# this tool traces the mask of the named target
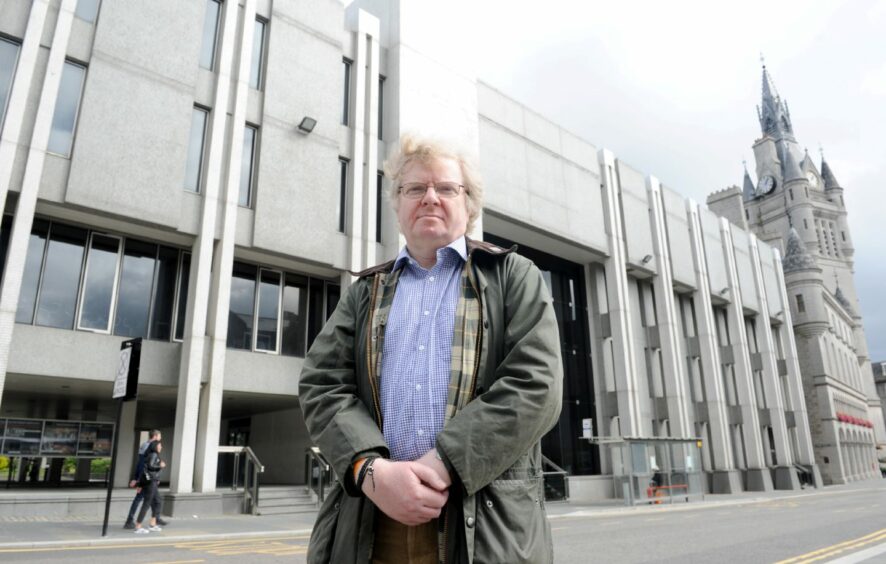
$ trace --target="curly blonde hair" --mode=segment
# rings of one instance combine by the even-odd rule
[[[415,161],[426,164],[442,159],[453,159],[458,163],[462,174],[466,197],[466,208],[468,216],[467,233],[472,231],[483,207],[483,183],[474,159],[466,152],[451,142],[436,138],[427,137],[406,133],[401,136],[398,143],[393,147],[389,156],[384,165],[385,175],[391,180],[388,195],[392,208],[396,211],[399,205],[399,192],[400,182],[407,165]]]

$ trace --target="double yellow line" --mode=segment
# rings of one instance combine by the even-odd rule
[[[845,551],[855,549],[879,541],[886,540],[886,528],[858,538],[836,544],[801,555],[777,562],[774,564],[805,564],[814,562],[837,555]]]

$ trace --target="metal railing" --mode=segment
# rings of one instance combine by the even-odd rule
[[[325,498],[325,490],[328,484],[330,484],[333,478],[333,474],[331,466],[325,458],[318,447],[314,446],[306,449],[305,462],[305,469],[306,491],[317,495],[317,506],[321,505]]]
[[[243,512],[258,515],[259,495],[259,476],[266,469],[249,446],[218,446],[218,454],[234,454],[233,478],[231,489],[236,490],[239,486],[240,455],[245,456],[243,492],[244,496],[243,501],[244,505]]]
[[[542,455],[545,499],[548,501],[567,501],[569,498],[569,487],[568,472],[561,468],[546,456]]]

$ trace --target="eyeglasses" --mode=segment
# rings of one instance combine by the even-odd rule
[[[399,187],[399,193],[408,199],[420,199],[424,197],[429,187],[433,186],[438,197],[449,199],[457,197],[464,186],[454,182],[425,183],[417,182],[405,183]]]

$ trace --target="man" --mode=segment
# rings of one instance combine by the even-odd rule
[[[142,443],[139,449],[139,453],[135,470],[129,484],[129,488],[136,488],[139,481],[144,472],[146,454],[150,444],[154,441],[161,441],[162,437],[161,430],[154,429],[149,432],[148,440]],[[135,519],[135,515],[140,503],[143,501],[145,493],[144,488],[138,487],[123,528],[131,530],[136,528]],[[168,525],[168,522],[159,517],[157,523],[163,526]]]
[[[562,369],[557,325],[549,293],[537,267],[512,251],[466,238],[482,210],[482,187],[476,170],[461,153],[438,141],[405,136],[385,167],[392,184],[390,196],[406,245],[395,260],[363,271],[352,284],[306,357],[300,381],[300,401],[311,437],[334,467],[340,482],[334,485],[314,525],[307,561],[312,562],[430,563],[435,562],[551,562],[553,558],[549,525],[545,516],[539,440],[557,421],[561,405]]]

